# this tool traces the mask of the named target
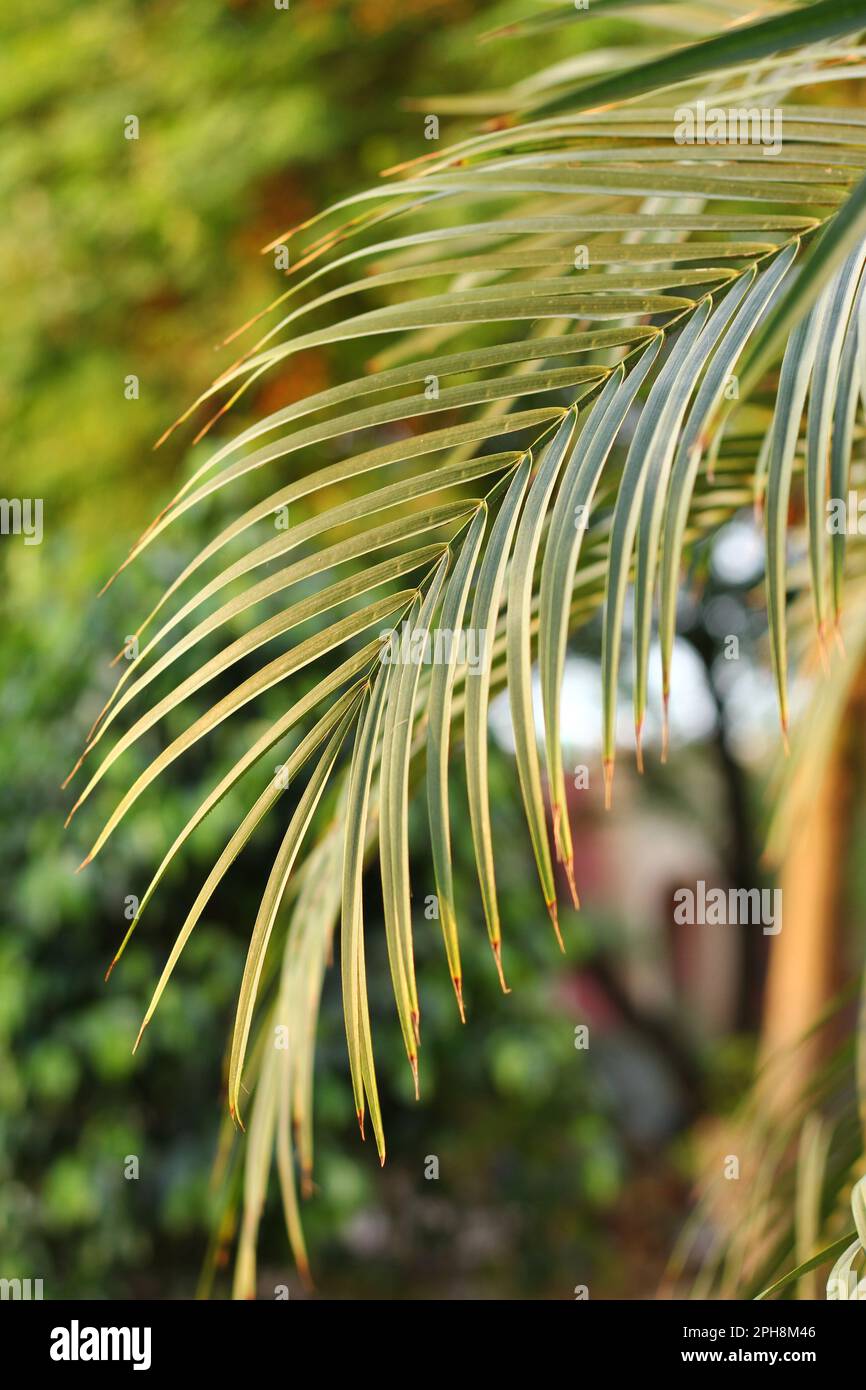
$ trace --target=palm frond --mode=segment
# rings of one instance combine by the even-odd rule
[[[274,1149],[293,1248],[303,1265],[290,1126],[298,1126],[302,1172],[310,1176],[312,1059],[319,992],[333,919],[340,915],[342,990],[354,1101],[362,1131],[368,1110],[380,1156],[385,1154],[365,973],[363,875],[378,840],[389,962],[403,1041],[417,1084],[420,1005],[413,960],[408,799],[423,774],[447,967],[463,1010],[457,915],[452,884],[449,764],[454,726],[463,723],[470,823],[489,938],[504,988],[487,775],[487,708],[492,691],[508,687],[518,775],[543,898],[558,934],[556,863],[577,898],[560,744],[560,690],[568,634],[603,608],[604,776],[609,791],[615,762],[614,717],[627,590],[635,584],[635,724],[639,759],[656,596],[659,592],[664,696],[667,703],[680,571],[697,543],[766,491],[768,612],[782,723],[787,725],[787,615],[792,486],[805,488],[812,601],[819,634],[840,611],[846,542],[834,540],[827,570],[826,490],[847,488],[866,397],[866,117],[859,108],[808,103],[809,93],[859,72],[860,0],[824,0],[713,34],[710,8],[671,5],[671,23],[710,36],[645,61],[626,50],[619,70],[599,77],[579,62],[498,96],[495,121],[274,238],[291,249],[288,288],[254,321],[277,319],[191,406],[209,410],[199,438],[258,381],[300,352],[370,338],[374,353],[367,373],[273,412],[210,451],[131,549],[118,574],[194,510],[222,511],[229,518],[168,586],[134,633],[139,646],[87,739],[83,763],[134,704],[138,715],[104,755],[72,808],[76,812],[125,754],[211,683],[239,680],[150,760],[121,797],[85,859],[90,863],[141,796],[183,753],[267,691],[282,688],[287,708],[201,801],[158,867],[118,956],[172,860],[207,814],[291,732],[316,718],[286,762],[286,782],[269,781],[235,829],[185,920],[143,1022],[148,1024],[189,935],[222,877],[310,757],[325,745],[286,827],[251,936],[230,1057],[229,1106],[237,1119],[246,1083],[255,1081],[237,1288],[250,1290],[256,1229]],[[675,134],[682,113],[707,98],[720,107],[750,95],[784,103],[784,144],[773,159],[760,142],[684,143]],[[268,968],[278,912],[298,886],[279,978]],[[443,659],[382,660],[386,649],[422,651],[445,632],[454,637]],[[539,657],[545,733],[543,762],[534,733],[531,663]],[[288,1058],[276,1055],[266,1029],[291,1013]],[[459,643],[466,613],[482,654],[471,670]],[[517,30],[570,21],[575,8],[560,4]],[[269,992],[265,1031],[246,1057],[258,1001]],[[315,903],[313,878],[325,855],[333,884]],[[199,652],[264,612],[252,626],[205,658]],[[318,684],[299,697],[294,682],[304,668],[315,669]],[[293,643],[260,666],[260,649],[287,638]],[[244,509],[232,500],[256,487],[265,495]],[[317,807],[339,803],[339,833]],[[552,813],[553,855],[548,834],[545,779]]]

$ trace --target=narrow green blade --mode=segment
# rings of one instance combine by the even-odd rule
[[[561,736],[561,696],[574,578],[595,492],[611,450],[628,411],[656,359],[661,342],[660,334],[645,350],[626,378],[622,366],[608,380],[580,433],[565,472],[554,508],[542,567],[539,610],[539,662],[555,848],[575,895],[572,845],[564,783]]]
[[[636,551],[635,582],[634,688],[633,699],[638,761],[641,767],[641,736],[646,708],[649,655],[652,627],[653,603],[665,504],[671,468],[684,415],[703,369],[753,280],[749,271],[729,291],[713,310],[690,355],[682,364],[676,380],[672,382],[665,408],[665,435],[660,434],[653,441],[648,453],[638,527]],[[723,370],[725,361],[720,361],[717,369]]]
[[[230,1113],[238,1125],[243,1128],[240,1112],[240,1089],[249,1032],[265,955],[273,928],[295,861],[325,789],[348,730],[357,712],[358,705],[357,700],[349,706],[328,743],[298,803],[271,869],[251,936],[240,989],[232,1040],[228,1084],[228,1101]]]
[[[501,961],[501,933],[496,892],[488,781],[488,730],[487,725],[493,651],[493,642],[485,641],[479,669],[467,672],[465,715],[465,755],[471,828],[487,929],[503,990],[507,992]],[[472,631],[493,634],[498,618],[508,558],[531,467],[531,459],[527,456],[517,468],[498,512],[479,571],[470,624]]]
[[[219,884],[263,817],[290,784],[299,769],[341,720],[351,712],[357,701],[358,693],[351,689],[342,696],[303,740],[284,765],[284,775],[279,779],[272,778],[269,783],[228,841],[198,894],[178,934],[144,1016],[133,1051],[137,1049],[143,1034],[153,1016],[188,939]]]
[[[559,927],[555,883],[547,832],[532,697],[531,613],[536,560],[549,501],[574,435],[577,411],[573,406],[567,413],[541,456],[517,533],[509,582],[506,619],[508,684],[517,768],[523,801],[544,898],[560,948],[564,949]]]
[[[796,256],[797,243],[784,250],[748,289],[746,296],[708,368],[682,431],[669,486],[663,539],[660,588],[661,598],[659,627],[662,661],[662,689],[665,714],[665,743],[667,738],[667,713],[670,691],[670,675],[676,628],[676,604],[684,536],[708,422],[725,391],[727,383],[748,339],[780,290],[782,283]]]
[[[826,506],[832,430],[839,384],[841,358],[850,316],[860,280],[866,248],[865,240],[845,261],[829,286],[828,306],[817,343],[809,400],[806,443],[805,487],[810,569],[814,614],[820,643],[824,645],[826,634],[826,587],[827,514]]]
[[[625,603],[636,531],[652,451],[672,446],[671,421],[681,408],[681,395],[676,388],[684,365],[695,348],[710,311],[709,302],[704,301],[682,330],[647,397],[628,452],[618,490],[611,531],[605,589],[602,647],[603,724],[603,762],[606,804],[610,803],[615,753],[615,729],[620,653]]]
[[[417,1053],[420,1015],[415,977],[409,863],[408,790],[415,703],[421,664],[410,659],[401,663],[392,682],[383,730],[379,809],[380,819],[380,855],[386,936],[389,962],[404,1042],[417,1089],[418,1081]],[[404,629],[408,631],[408,649],[411,656],[417,643],[424,643],[439,599],[449,560],[446,554],[437,568],[423,602],[415,605]],[[398,650],[402,652],[402,633]]]
[[[364,1130],[365,1096],[369,1106],[380,1161],[384,1163],[385,1147],[372,1051],[363,939],[363,907],[362,878],[372,773],[392,668],[382,665],[376,677],[363,722],[356,737],[347,793],[342,883],[341,938],[341,968],[343,1003],[352,1085],[357,1115],[362,1134]]]
[[[783,737],[787,741],[788,715],[787,678],[787,638],[786,621],[788,513],[793,467],[804,406],[814,363],[817,344],[827,308],[829,297],[826,291],[793,332],[784,356],[777,393],[767,474],[766,505],[766,582],[770,643]]]
[[[451,861],[450,814],[448,796],[448,766],[453,688],[458,659],[463,618],[486,526],[487,506],[482,503],[472,521],[444,594],[439,628],[434,635],[433,667],[427,704],[427,802],[436,889],[449,968],[461,1015],[464,1019],[461,969]],[[438,652],[441,637],[444,650],[440,659]]]
[[[832,427],[832,437],[830,467],[830,498],[843,503],[842,514],[845,524],[831,526],[832,593],[834,622],[838,632],[841,616],[847,534],[849,480],[854,428],[858,399],[858,351],[859,325],[866,303],[866,276],[862,276],[857,299],[851,314],[841,360]]]

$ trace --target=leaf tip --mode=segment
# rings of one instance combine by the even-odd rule
[[[817,624],[817,638],[819,657],[823,675],[826,677],[830,674],[830,660],[827,642],[825,622],[823,620]]]
[[[465,1024],[466,1018],[462,990],[462,978],[458,975],[453,975],[452,980],[455,991],[461,1022]]]
[[[557,903],[555,899],[545,903],[550,916],[557,942],[562,953],[565,954],[565,947],[559,924]]]
[[[614,767],[614,760],[611,756],[603,759],[604,801],[605,810],[610,810],[612,805],[612,798]]]
[[[790,754],[790,745],[787,715],[783,715],[780,722],[781,735],[784,753],[787,758]]]
[[[82,754],[66,777],[60,785],[60,791],[66,790],[69,784],[76,774],[84,759],[84,754]]]
[[[496,965],[499,981],[503,994],[510,994],[511,990],[505,979],[501,955],[501,942],[499,939],[491,941],[491,945]]]
[[[575,910],[580,910],[580,902],[574,875],[573,856],[569,856],[563,861],[563,865],[573,906]]]

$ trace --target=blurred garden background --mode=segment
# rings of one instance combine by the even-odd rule
[[[211,1174],[224,1107],[223,1057],[250,927],[276,843],[274,828],[254,845],[211,903],[138,1055],[130,1055],[140,1019],[179,922],[231,824],[221,807],[204,824],[154,903],[110,983],[102,978],[124,932],[126,898],[141,893],[167,842],[195,806],[194,781],[206,759],[230,756],[235,737],[228,727],[172,774],[94,867],[75,875],[96,818],[63,832],[69,798],[58,789],[110,687],[108,660],[207,532],[208,517],[172,532],[101,599],[95,595],[148,520],[202,455],[176,439],[154,454],[152,443],[228,359],[213,347],[275,295],[279,272],[259,251],[277,232],[421,151],[423,115],[402,98],[506,85],[527,72],[521,44],[476,42],[527,7],[456,0],[294,0],[286,12],[263,0],[162,0],[158,3],[36,1],[0,20],[0,279],[3,307],[0,415],[6,453],[1,491],[44,499],[44,543],[35,547],[4,537],[0,554],[0,823],[0,1276],[42,1277],[46,1297],[176,1298],[229,1289],[223,1263],[201,1280],[220,1200]],[[412,1099],[375,914],[369,920],[369,973],[390,1154],[384,1171],[354,1125],[337,978],[328,972],[317,1061],[316,1190],[303,1209],[317,1291],[328,1297],[569,1298],[584,1284],[592,1297],[654,1298],[705,1166],[718,1151],[769,1033],[784,1042],[833,995],[849,946],[843,914],[786,1016],[768,1016],[766,981],[772,937],[732,926],[696,941],[673,926],[673,887],[702,878],[739,887],[771,883],[762,862],[764,789],[778,751],[774,699],[761,644],[765,621],[753,590],[763,564],[757,530],[741,517],[700,558],[701,599],[684,604],[672,757],[639,779],[622,766],[613,813],[601,811],[594,630],[575,644],[567,673],[568,756],[590,779],[573,808],[583,912],[563,914],[567,955],[560,956],[539,901],[502,708],[493,709],[493,829],[508,852],[498,867],[509,996],[502,996],[490,964],[468,836],[455,833],[458,900],[464,905],[467,1026],[460,1025],[435,923],[416,925],[426,1028],[422,1102]],[[245,398],[235,428],[312,388],[364,371],[363,339],[337,351],[303,354]],[[534,39],[534,68],[585,46],[615,46],[638,22],[628,13]],[[300,1295],[275,1194],[262,1229],[260,1283]],[[413,881],[433,883],[424,837],[416,838]],[[856,854],[845,880],[849,913],[863,899]],[[643,24],[649,44],[665,42],[661,7]],[[591,1024],[593,1066],[574,1030]],[[725,661],[725,638],[739,636],[740,660]],[[128,116],[138,117],[139,139],[123,138]],[[439,1180],[424,1176],[430,1155],[439,1158]],[[138,1179],[124,1176],[129,1155],[139,1158]]]

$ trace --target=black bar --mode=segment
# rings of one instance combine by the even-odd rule
[[[169,1375],[185,1371],[218,1376],[288,1374],[302,1366],[331,1378],[338,1364],[371,1372],[377,1361],[390,1376],[405,1355],[427,1381],[438,1365],[451,1375],[472,1357],[488,1370],[513,1368],[514,1352],[544,1361],[557,1353],[567,1358],[561,1374],[601,1365],[609,1372],[665,1373],[676,1368],[700,1373],[708,1366],[731,1370],[760,1365],[767,1374],[796,1365],[817,1371],[824,1380],[834,1369],[858,1365],[866,1322],[855,1306],[831,1302],[637,1302],[577,1300],[568,1303],[438,1303],[433,1307],[403,1301],[383,1315],[374,1303],[310,1299],[238,1302],[0,1302],[0,1327],[6,1368],[17,1364],[59,1383],[74,1377]],[[93,1350],[103,1359],[89,1359]]]

